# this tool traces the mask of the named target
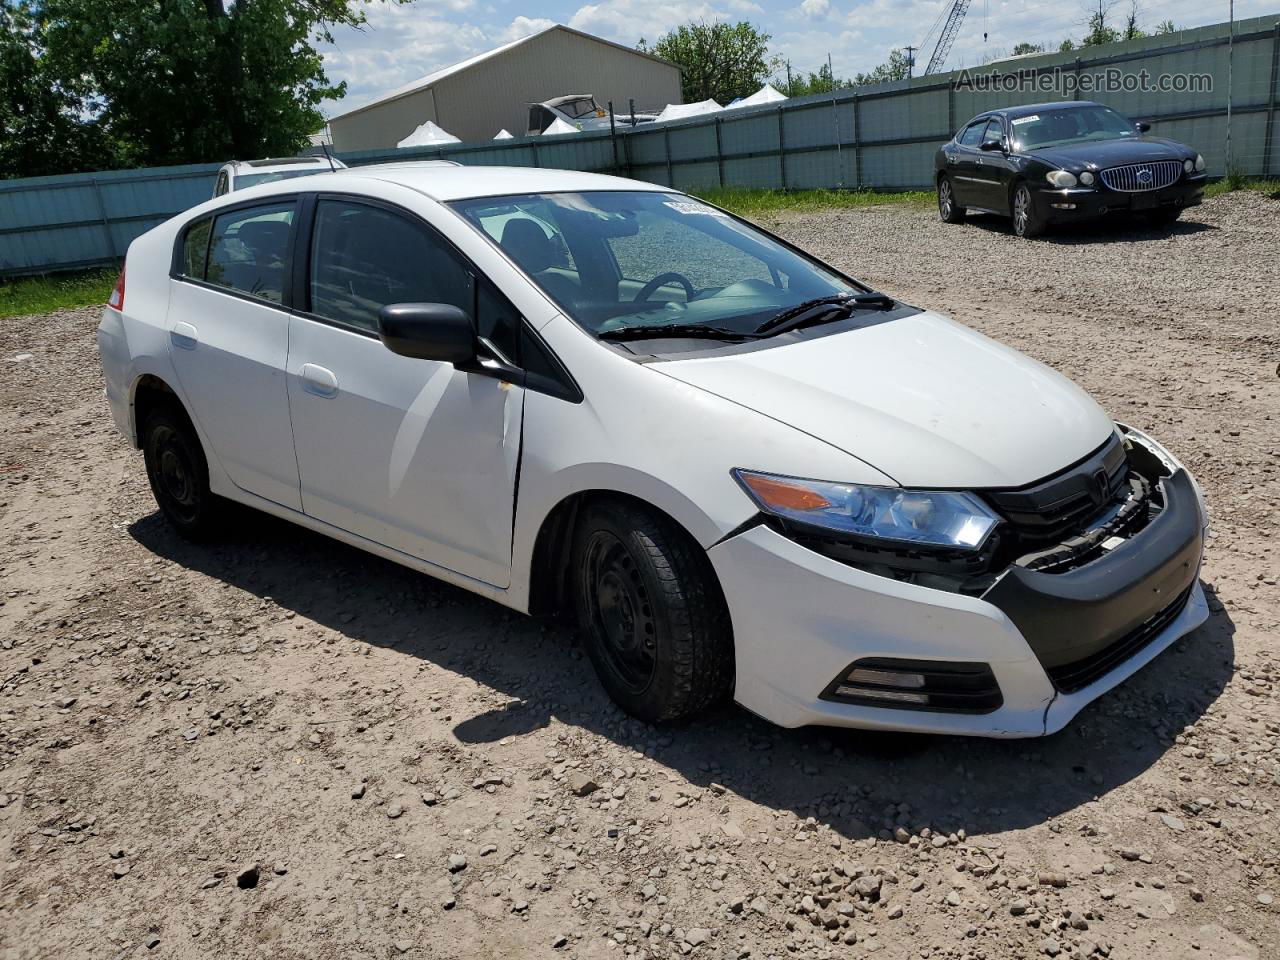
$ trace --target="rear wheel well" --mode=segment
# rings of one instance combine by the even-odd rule
[[[173,409],[190,422],[190,419],[177,395],[169,385],[159,377],[146,373],[139,380],[134,389],[132,408],[135,443],[140,449],[143,443],[142,429],[151,413],[163,407]]]
[[[571,556],[577,522],[589,504],[604,500],[623,501],[647,511],[661,515],[684,534],[701,552],[705,553],[692,535],[674,517],[640,498],[610,490],[590,490],[573,494],[560,501],[545,517],[537,535],[531,564],[529,608],[530,615],[546,617],[571,617],[573,606],[569,592],[572,579]],[[707,568],[716,588],[721,589],[714,570],[708,559]]]

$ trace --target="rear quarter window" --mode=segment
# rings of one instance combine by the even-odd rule
[[[212,223],[211,219],[204,219],[188,227],[184,236],[182,266],[183,275],[197,279],[204,279],[206,271],[207,259]]]

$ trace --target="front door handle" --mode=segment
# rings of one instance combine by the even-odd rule
[[[178,348],[186,350],[195,350],[198,344],[198,333],[194,326],[185,322],[176,322],[171,329],[171,343]]]
[[[317,396],[324,397],[332,397],[338,393],[338,382],[335,374],[328,369],[311,363],[304,363],[300,370],[304,390]]]

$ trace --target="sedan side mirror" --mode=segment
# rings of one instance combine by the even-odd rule
[[[984,140],[980,145],[980,150],[987,152],[997,152],[1002,150],[1003,146],[1000,140],[994,139],[987,140]]]
[[[384,305],[378,313],[378,332],[383,343],[392,352],[406,357],[450,363],[456,366],[475,364],[477,337],[472,318],[463,310],[450,304],[434,303],[400,303]]]
[[[1151,131],[1151,124],[1147,122],[1138,122],[1134,125],[1139,133],[1145,133]]]

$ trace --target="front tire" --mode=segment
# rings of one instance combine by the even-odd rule
[[[1030,189],[1025,183],[1019,183],[1014,191],[1011,205],[1013,225],[1013,231],[1016,236],[1027,239],[1039,236],[1044,232],[1045,225],[1034,204]]]
[[[149,413],[142,429],[144,459],[150,485],[158,506],[171,526],[184,538],[196,541],[208,540],[219,530],[224,517],[224,501],[211,492],[208,481],[208,467],[198,436],[189,420],[181,410],[170,405]]]
[[[575,609],[589,657],[608,695],[626,712],[649,723],[682,720],[726,699],[732,691],[734,672],[733,644],[727,607],[706,554],[679,526],[663,515],[624,499],[597,500],[585,509],[576,528],[573,558]]]
[[[958,224],[964,222],[966,210],[957,204],[952,183],[949,177],[944,175],[939,178],[937,186],[937,193],[939,216],[943,223]]]

